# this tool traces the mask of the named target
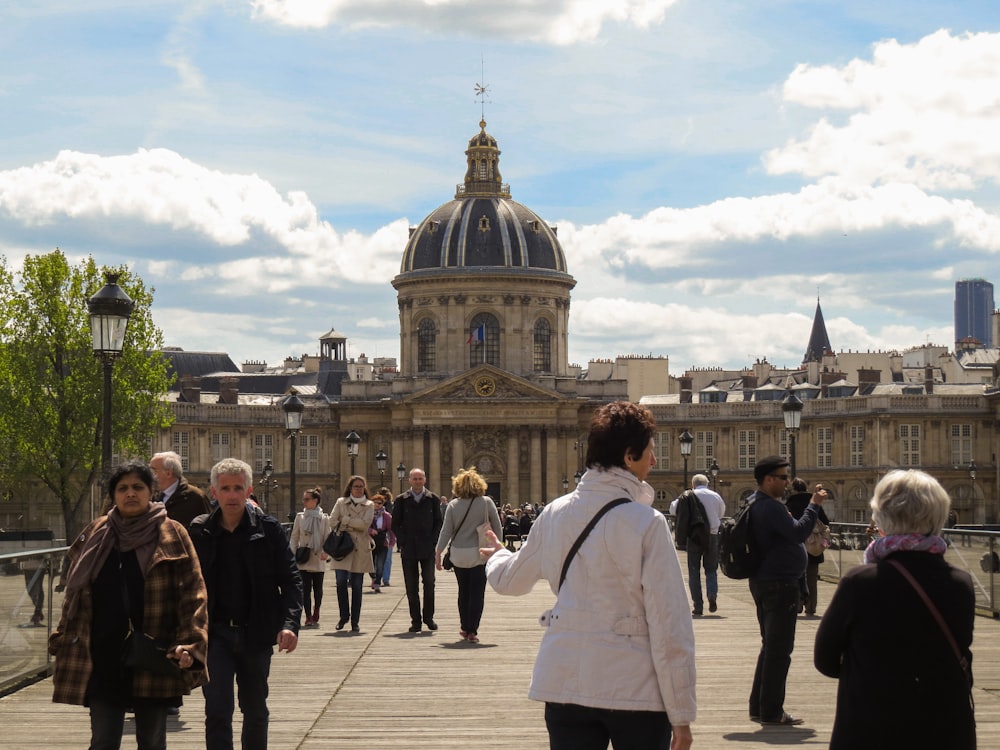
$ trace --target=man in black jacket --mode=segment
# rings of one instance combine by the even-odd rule
[[[192,522],[190,534],[200,560],[208,593],[209,625],[208,668],[211,682],[204,686],[206,746],[214,750],[233,750],[232,718],[234,709],[233,680],[237,682],[243,721],[241,741],[243,750],[266,750],[269,716],[266,702],[270,664],[275,642],[280,651],[292,652],[296,647],[302,607],[301,579],[283,530],[277,521],[247,502],[252,490],[250,465],[233,457],[217,463],[211,470],[211,492],[219,505],[209,514],[200,516]]]
[[[169,518],[183,524],[187,530],[193,521],[199,515],[209,513],[211,509],[209,501],[204,492],[196,487],[189,485],[183,475],[183,468],[181,457],[174,451],[155,453],[150,460],[149,465],[154,474],[158,491],[153,499],[164,503]]]
[[[426,476],[421,468],[412,468],[409,474],[410,490],[397,496],[393,505],[393,530],[396,535],[403,573],[411,620],[410,633],[420,632],[423,624],[433,631],[439,628],[434,621],[435,549],[443,521],[440,496],[426,489]],[[421,604],[418,581],[418,567],[423,584],[423,608]]]

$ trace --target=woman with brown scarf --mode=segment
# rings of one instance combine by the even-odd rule
[[[118,468],[109,479],[109,495],[115,507],[91,523],[73,543],[69,552],[70,565],[61,619],[49,642],[49,652],[55,656],[53,701],[89,706],[91,719],[91,750],[119,749],[127,706],[134,708],[137,746],[156,750],[166,749],[166,719],[168,707],[180,705],[181,697],[207,679],[207,596],[200,566],[189,536],[181,524],[169,519],[162,503],[152,502],[153,473],[144,463],[131,463]],[[155,671],[125,665],[124,656],[130,633],[134,639],[148,636],[162,649],[165,666]]]

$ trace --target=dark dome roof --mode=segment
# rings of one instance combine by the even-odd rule
[[[551,227],[529,208],[511,199],[508,186],[502,183],[498,165],[500,151],[495,138],[484,131],[486,123],[481,121],[480,132],[471,138],[466,152],[467,170],[464,183],[457,186],[455,199],[438,207],[413,230],[402,256],[401,273],[438,269],[444,270],[468,267],[506,269],[545,270],[567,274],[565,255],[557,238],[555,228]]]

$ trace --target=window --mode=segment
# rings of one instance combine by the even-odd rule
[[[852,426],[850,429],[850,465],[853,467],[859,467],[864,466],[864,426]]]
[[[693,467],[706,467],[711,465],[715,457],[714,444],[714,432],[710,431],[698,431],[694,432],[695,440],[693,453],[694,457]]]
[[[832,456],[833,428],[829,427],[821,427],[816,429],[817,463],[817,468],[828,468],[832,466]]]
[[[900,462],[902,466],[919,466],[921,462],[920,459],[920,425],[916,424],[902,424],[899,426],[900,448]]]
[[[852,523],[859,524],[868,524],[871,520],[871,512],[867,509],[853,509],[852,514]]]
[[[657,431],[654,440],[656,465],[655,470],[665,471],[669,471],[670,467],[670,452],[671,444],[670,433],[665,431]]]
[[[548,321],[544,319],[540,319],[536,324],[534,328],[533,347],[533,370],[536,372],[551,372],[551,329]]]
[[[972,424],[954,424],[950,426],[951,444],[951,463],[956,466],[967,465],[972,459]]]
[[[417,359],[417,368],[418,372],[430,372],[436,370],[436,327],[433,321],[429,318],[425,318],[418,324]]]
[[[473,318],[469,327],[469,351],[470,357],[469,366],[473,367],[483,364],[489,364],[500,367],[500,328],[496,317],[488,313],[480,313]]]
[[[738,430],[738,465],[739,469],[752,469],[757,461],[756,439],[757,435],[756,430]]]
[[[784,428],[780,428],[778,436],[778,454],[786,460],[790,460],[790,431]]]
[[[255,474],[259,474],[263,471],[265,464],[269,461],[273,461],[273,435],[269,434],[254,434],[254,460],[253,469]]]
[[[230,448],[231,442],[231,434],[227,432],[212,432],[211,437],[212,459],[213,465],[222,460],[231,456],[231,452]]]
[[[181,457],[182,469],[185,473],[189,471],[189,452],[190,436],[188,432],[173,432],[172,437],[172,450]]]
[[[304,434],[299,437],[297,449],[298,457],[298,462],[297,471],[304,473],[319,473],[319,435],[314,435]]]

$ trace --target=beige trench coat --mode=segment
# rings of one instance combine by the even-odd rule
[[[341,497],[337,501],[330,515],[330,528],[333,532],[338,526],[350,532],[355,544],[355,550],[341,561],[331,560],[331,567],[335,570],[345,570],[355,573],[374,573],[374,566],[371,551],[374,545],[368,531],[374,515],[374,505],[370,499],[363,498],[361,502],[355,502],[350,498]]]

